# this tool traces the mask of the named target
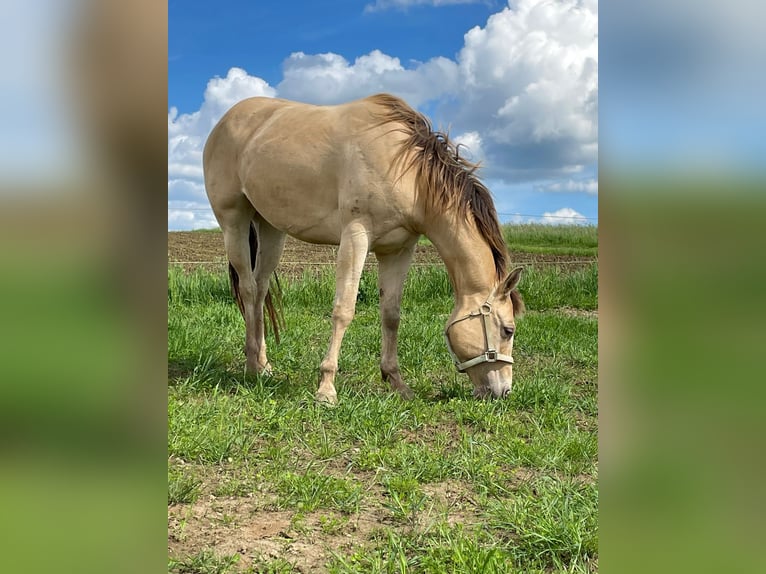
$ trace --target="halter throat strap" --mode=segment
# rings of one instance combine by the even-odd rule
[[[449,351],[458,372],[463,372],[476,365],[486,362],[495,362],[499,361],[513,364],[514,361],[511,355],[506,355],[498,352],[496,348],[489,339],[489,317],[492,312],[492,297],[490,296],[476,311],[469,313],[450,322],[444,330],[444,337]],[[465,361],[461,362],[455,353],[451,345],[448,334],[450,328],[457,323],[476,317],[481,317],[485,351],[481,354]]]

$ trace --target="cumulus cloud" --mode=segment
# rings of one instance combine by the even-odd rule
[[[277,87],[280,97],[319,104],[334,104],[348,101],[380,92],[390,92],[402,97],[415,107],[456,90],[458,78],[458,68],[456,63],[444,57],[437,57],[408,69],[403,66],[398,58],[389,56],[376,49],[367,54],[356,58],[353,64],[340,55],[332,53],[310,55],[300,52],[292,53],[283,64],[283,79]]]
[[[577,180],[569,179],[536,186],[535,189],[541,192],[556,192],[585,193],[591,195],[598,195],[598,181],[594,179]]]
[[[539,0],[511,0],[508,7],[490,17],[485,27],[475,27],[465,35],[465,44],[458,56],[461,90],[456,105],[444,107],[444,112],[454,114],[454,124],[481,132],[487,158],[486,169],[494,176],[513,181],[551,176],[574,170],[597,160],[598,98],[597,2],[589,0],[563,0],[559,2],[546,2]]]
[[[540,220],[541,223],[554,225],[575,224],[588,224],[588,219],[582,214],[569,207],[565,207],[552,212],[544,212],[543,216]]]
[[[372,12],[393,9],[405,10],[410,7],[415,6],[427,5],[436,7],[448,5],[466,4],[478,3],[485,0],[378,0],[365,6],[365,12]]]
[[[220,117],[226,111],[236,103],[247,98],[257,96],[274,97],[278,92],[265,81],[258,77],[251,76],[242,68],[232,67],[225,78],[216,77],[209,81],[205,93],[205,101],[211,112]]]

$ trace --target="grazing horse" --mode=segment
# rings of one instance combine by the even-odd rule
[[[258,373],[270,370],[264,335],[264,305],[278,341],[278,314],[269,292],[270,278],[279,263],[287,234],[306,242],[338,245],[331,342],[321,365],[317,401],[337,403],[334,384],[342,338],[354,315],[359,283],[368,251],[374,251],[379,263],[379,286],[382,329],[381,374],[404,399],[414,395],[402,379],[397,358],[397,340],[403,284],[419,237],[424,234],[436,247],[447,268],[456,302],[443,334],[458,371],[468,373],[477,397],[506,397],[511,390],[515,317],[523,311],[523,302],[517,289],[522,268],[508,272],[508,255],[490,193],[476,176],[476,165],[459,156],[458,149],[444,133],[433,131],[429,120],[395,96],[380,94],[336,106],[316,106],[279,99],[253,98],[241,101],[226,113],[212,131],[206,143],[203,157],[206,192],[223,233],[233,292],[246,324],[246,363],[248,371]]]

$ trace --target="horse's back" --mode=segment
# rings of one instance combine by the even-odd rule
[[[377,126],[376,105],[370,98],[333,106],[318,106],[271,98],[251,98],[237,104],[227,112],[212,132],[205,149],[206,184],[212,204],[216,199],[216,190],[211,191],[207,176],[223,170],[236,176],[238,186],[231,185],[226,193],[244,193],[259,213],[275,227],[303,240],[320,243],[337,243],[345,221],[352,217],[366,218],[371,228],[383,221],[391,228],[399,224],[392,213],[403,210],[391,198],[395,183],[390,170],[397,136],[390,128]]]

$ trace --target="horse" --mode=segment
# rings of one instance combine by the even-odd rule
[[[468,373],[476,398],[508,397],[512,387],[515,320],[525,308],[518,288],[522,267],[508,271],[509,258],[490,192],[477,176],[478,165],[460,156],[459,149],[446,133],[433,130],[429,119],[396,96],[379,94],[339,105],[319,106],[281,99],[254,97],[239,102],[226,112],[208,136],[203,153],[204,182],[211,207],[222,230],[229,269],[231,287],[246,326],[246,370],[252,373],[271,373],[265,341],[264,306],[279,343],[279,315],[270,278],[277,268],[287,235],[309,243],[337,245],[336,283],[329,348],[321,363],[317,401],[336,404],[335,379],[341,342],[354,314],[360,280],[368,251],[374,252],[379,264],[379,286],[382,336],[380,374],[403,399],[415,397],[402,378],[397,355],[397,337],[403,286],[419,237],[426,236],[436,248],[447,269],[454,296],[454,306],[444,331],[447,348],[458,371]]]

